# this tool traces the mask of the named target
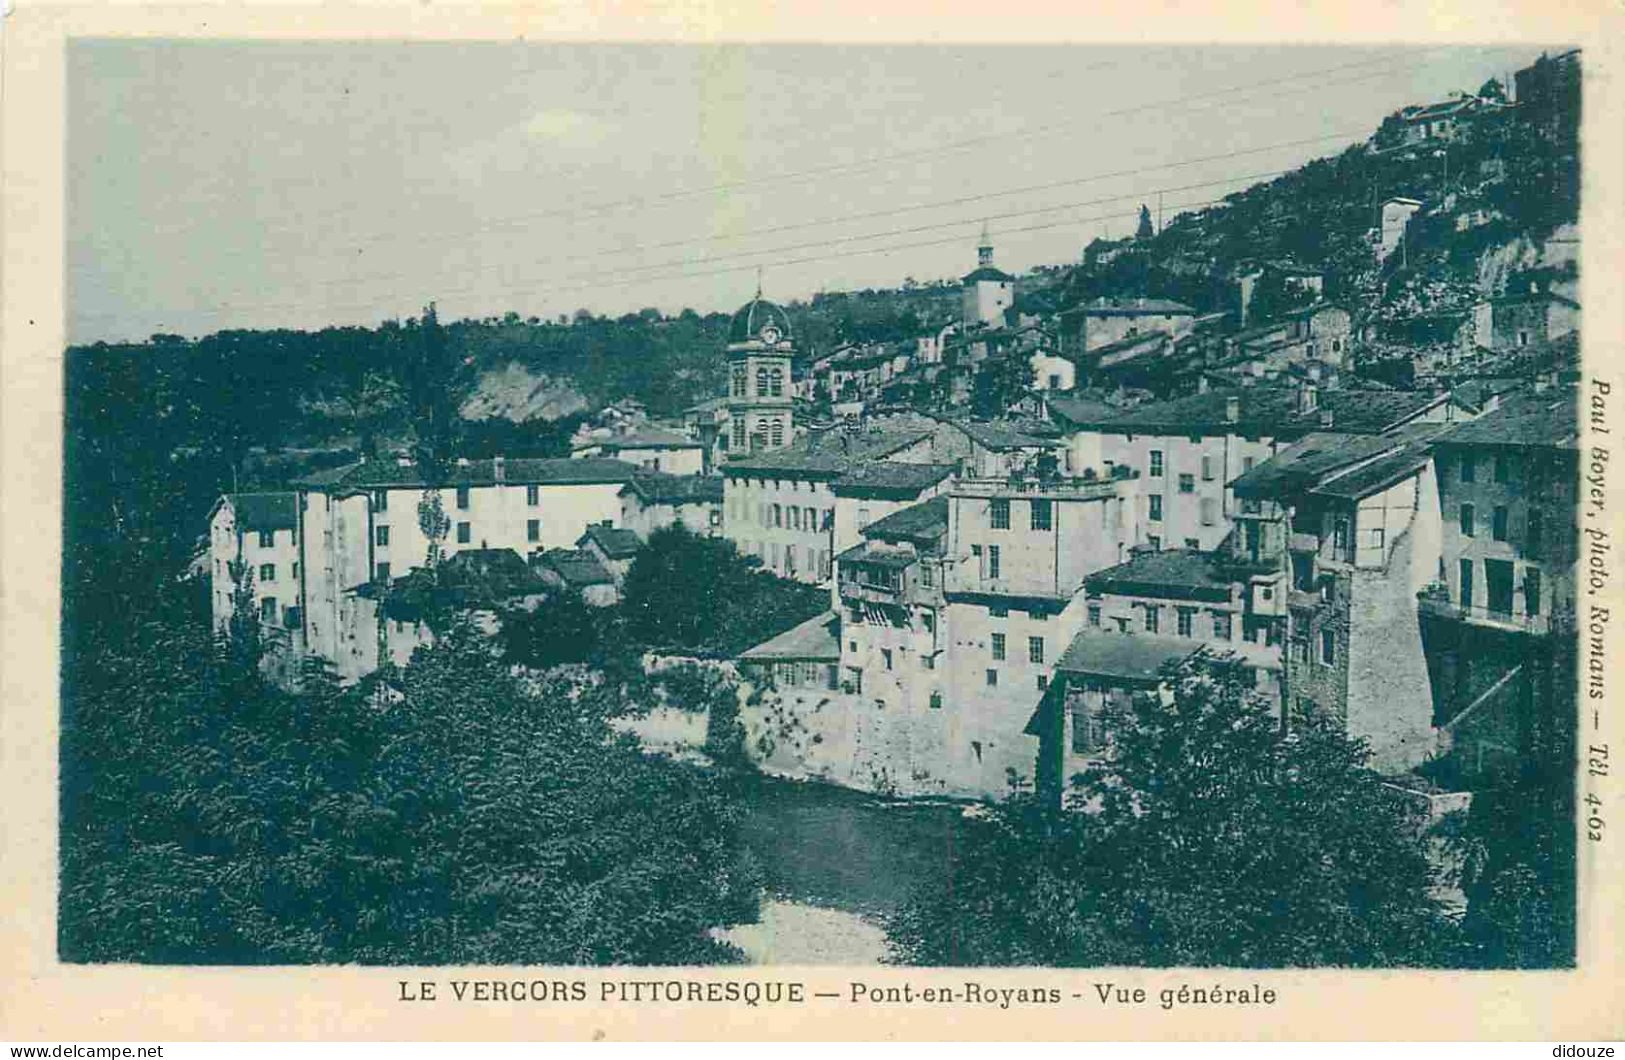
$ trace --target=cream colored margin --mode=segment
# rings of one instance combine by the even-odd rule
[[[1146,986],[1154,1003],[1129,1010],[1072,1004],[1037,1008],[863,1007],[826,1001],[788,1007],[649,1005],[407,1004],[396,1001],[399,979],[477,977],[479,970],[203,969],[62,966],[55,961],[56,768],[64,246],[64,40],[79,35],[204,37],[902,42],[1253,42],[1576,43],[1585,47],[1584,332],[1588,372],[1614,381],[1615,403],[1625,403],[1625,297],[1619,289],[1624,197],[1625,17],[1605,0],[1403,4],[1114,4],[1096,9],[1075,3],[806,0],[770,5],[639,2],[499,8],[447,3],[381,3],[366,8],[265,3],[180,6],[113,3],[101,6],[14,0],[3,30],[3,315],[0,319],[0,385],[5,443],[0,451],[0,808],[0,1040],[46,1043],[78,1040],[756,1038],[817,1039],[1618,1039],[1625,1030],[1621,980],[1620,875],[1625,842],[1625,774],[1602,786],[1608,828],[1602,845],[1581,841],[1580,971],[1569,973],[1450,973],[938,972],[875,969],[678,972],[659,978],[800,980],[811,990],[846,991],[849,982],[1057,986],[1069,993],[1102,981]],[[1153,1000],[1162,986],[1254,983],[1271,986],[1281,999],[1272,1007],[1162,1010]],[[1624,696],[1603,705],[1615,765],[1625,768]],[[1616,462],[1609,500],[1616,528],[1625,503]],[[589,982],[656,975],[595,969],[578,973]],[[1625,407],[1615,404],[1612,424],[1625,432]],[[1619,604],[1622,571],[1614,570],[1611,595]]]

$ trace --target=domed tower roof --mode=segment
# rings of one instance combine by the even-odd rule
[[[728,344],[755,343],[776,346],[793,341],[789,316],[779,305],[763,299],[759,294],[736,312],[732,319],[728,335]],[[764,331],[774,335],[770,340],[765,336]]]

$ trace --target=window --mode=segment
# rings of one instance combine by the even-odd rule
[[[893,653],[891,648],[883,648],[882,651],[883,664],[885,669],[889,670],[893,669]]]
[[[804,507],[803,525],[806,530],[811,531],[815,531],[818,529],[816,511],[813,507]]]
[[[1229,641],[1232,637],[1232,617],[1228,612],[1213,613],[1213,637],[1218,640]]]
[[[1251,456],[1245,456],[1242,461],[1243,471],[1244,473],[1249,472],[1255,467],[1255,457]]]
[[[756,391],[758,396],[765,396],[768,392],[768,373],[766,367],[758,367],[756,373]]]
[[[1028,610],[1028,615],[1031,620],[1040,622],[1047,621],[1049,617],[1048,612],[1038,608],[1033,608]]]
[[[1052,503],[1048,500],[1032,500],[1030,504],[1030,525],[1033,530],[1048,531],[1052,529]]]
[[[801,530],[801,508],[794,506],[789,507],[790,528],[793,530]]]
[[[299,580],[299,562],[293,562],[291,569],[291,575],[294,580]]]
[[[773,367],[769,373],[769,395],[776,397],[783,395],[783,369],[780,367]],[[778,429],[782,429],[781,425]]]
[[[276,615],[276,601],[274,597],[265,597],[260,599],[260,617],[262,621],[269,622],[274,622]]]
[[[1189,608],[1177,608],[1176,626],[1178,635],[1182,637],[1192,637],[1194,610]]]
[[[1183,540],[1183,547],[1188,550],[1200,550],[1200,540],[1197,538],[1188,537]]]
[[[466,486],[460,486],[456,488],[456,507],[460,510],[467,510],[470,506],[470,488]]]
[[[1149,520],[1160,522],[1163,518],[1163,496],[1160,494],[1148,494],[1149,512]]]
[[[1151,450],[1149,453],[1149,477],[1162,477],[1164,468],[1163,461],[1163,452],[1160,450]]]
[[[1160,608],[1156,605],[1146,605],[1144,609],[1144,632],[1156,634],[1159,630],[1160,620]]]
[[[1046,692],[1049,686],[1049,680],[1047,675],[1041,674],[1036,676],[1036,684],[1037,690],[1041,693]]]
[[[1087,607],[1087,620],[1090,627],[1099,628],[1101,624],[1101,605],[1097,604],[1089,604]]]
[[[921,563],[919,571],[919,578],[921,586],[927,588],[934,587],[935,581],[935,574],[934,567],[928,563]]]
[[[1492,540],[1504,542],[1508,540],[1508,508],[1503,505],[1496,505],[1492,511]]]
[[[782,528],[783,524],[783,510],[780,504],[773,504],[770,509],[771,515],[771,526],[775,528]]]
[[[526,525],[527,541],[536,542],[540,540],[540,520],[536,519],[529,519]]]
[[[390,578],[390,563],[386,561],[381,561],[376,564],[375,569],[375,580],[382,582],[387,582]]]
[[[1476,471],[1475,456],[1469,452],[1461,456],[1459,480],[1464,483],[1470,483],[1475,481]]]
[[[1148,535],[1147,542],[1149,548],[1155,551],[1161,549],[1162,542],[1160,535]]]
[[[1213,481],[1212,462],[1212,458],[1208,455],[1201,456],[1201,477],[1203,481]]]
[[[458,543],[469,543],[471,540],[471,524],[467,522],[459,522],[456,527],[456,539]]]
[[[985,672],[985,684],[990,687],[997,686],[998,682],[998,670],[989,668]]]
[[[1327,628],[1320,631],[1320,661],[1322,665],[1329,666],[1333,664],[1335,656],[1335,635],[1334,630]]]
[[[1194,493],[1195,483],[1195,479],[1193,475],[1188,473],[1181,473],[1178,478],[1178,489],[1181,494],[1189,494]]]
[[[1043,637],[1028,637],[1029,663],[1043,663],[1045,659],[1045,642]]]
[[[528,506],[537,506],[539,503],[539,486],[534,484],[526,486],[526,501]]]
[[[382,525],[375,528],[375,542],[378,547],[387,547],[390,542],[390,527],[386,525]]]
[[[989,607],[989,615],[993,618],[1006,618],[1008,614],[1008,607],[998,605],[994,605]]]
[[[1493,476],[1496,483],[1507,483],[1510,479],[1510,457],[1505,453],[1497,453],[1494,458],[1494,467]]]
[[[990,511],[991,527],[997,530],[1007,530],[1010,526],[1010,503],[1008,499],[994,499],[991,503]]]
[[[1541,608],[1541,572],[1535,568],[1527,568],[1525,575],[1525,614],[1531,616],[1539,615]]]
[[[784,445],[784,424],[782,420],[776,419],[771,422],[770,429],[770,445],[777,447]]]
[[[1470,503],[1464,503],[1460,506],[1459,521],[1461,535],[1472,537],[1474,533],[1475,520],[1474,515],[1474,505]]]
[[[264,548],[271,548],[274,544],[274,531],[261,530],[257,532],[257,539],[259,547]]]
[[[930,633],[934,633],[936,629],[936,622],[934,612],[929,610],[923,610],[920,614],[921,625],[924,632]]]
[[[268,582],[275,581],[276,577],[274,564],[262,564],[259,568],[259,580],[262,582]]]
[[[1216,498],[1202,498],[1199,502],[1199,520],[1201,526],[1212,526],[1217,524],[1218,503]]]
[[[731,395],[735,397],[746,397],[747,377],[747,370],[743,364],[733,366],[731,373]]]
[[[1351,529],[1349,520],[1345,517],[1338,517],[1334,520],[1333,531],[1333,542],[1334,554],[1339,558],[1346,558],[1350,548],[1351,538]]]
[[[1474,584],[1474,568],[1473,561],[1469,559],[1460,559],[1459,564],[1459,594],[1460,606],[1465,609],[1469,609],[1473,606]]]
[[[743,450],[746,446],[746,430],[744,417],[734,417],[732,426],[733,436],[731,447],[737,450]]]
[[[987,551],[989,578],[995,580],[1000,578],[1000,546],[993,545],[988,547]]]
[[[942,692],[938,690],[931,691],[929,702],[930,709],[942,709],[943,697]]]
[[[373,502],[375,510],[380,511],[388,511],[388,491],[379,489],[373,492]]]
[[[1006,635],[1002,633],[993,633],[991,636],[991,650],[993,659],[1001,661],[1006,659]]]

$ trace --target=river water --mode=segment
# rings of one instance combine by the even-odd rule
[[[933,890],[947,887],[963,811],[961,805],[888,800],[824,784],[795,782],[750,775],[740,779],[742,801],[748,809],[742,827],[744,843],[763,868],[768,894],[759,924],[738,926],[720,934],[743,950],[751,963],[820,964],[873,964],[885,957],[883,919],[918,889]]]

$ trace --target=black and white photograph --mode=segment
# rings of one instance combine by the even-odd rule
[[[54,950],[61,965],[184,968],[474,968],[1209,969],[1195,1001],[1230,1004],[1263,973],[1297,970],[1572,971],[1581,966],[1580,865],[1606,836],[1603,631],[1592,600],[1612,558],[1605,461],[1586,443],[1612,399],[1582,360],[1582,126],[1594,72],[1587,43],[882,43],[204,38],[150,34],[69,38],[63,57],[60,640],[58,713]],[[1028,1004],[1082,1005],[1088,979],[1039,979]]]

